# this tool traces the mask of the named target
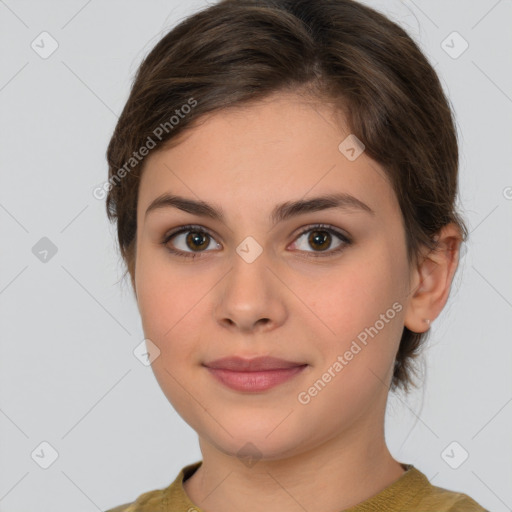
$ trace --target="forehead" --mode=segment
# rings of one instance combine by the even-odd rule
[[[139,211],[144,211],[154,198],[166,192],[224,205],[228,211],[230,203],[237,209],[243,208],[268,213],[274,204],[334,192],[348,193],[368,204],[380,215],[395,215],[398,210],[395,195],[383,169],[363,152],[356,158],[352,159],[362,148],[350,133],[342,115],[330,105],[291,94],[279,94],[253,104],[221,110],[204,116],[195,126],[183,132],[172,147],[154,152],[147,157],[139,191]],[[354,145],[355,152],[346,150]]]

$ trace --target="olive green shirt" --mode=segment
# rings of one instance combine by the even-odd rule
[[[375,495],[353,507],[339,512],[488,512],[470,497],[465,494],[451,491],[431,485],[426,476],[412,465],[403,464],[406,470],[399,479]],[[184,467],[173,482],[168,487],[147,492],[142,494],[133,502],[118,506],[105,512],[204,512],[190,500],[183,486],[183,481],[190,477],[201,464],[202,460]]]

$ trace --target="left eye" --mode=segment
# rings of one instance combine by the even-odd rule
[[[332,255],[341,251],[346,246],[351,244],[351,240],[341,233],[329,226],[323,225],[315,225],[304,230],[300,233],[293,243],[300,251],[309,253],[309,255],[315,257]],[[189,257],[194,258],[200,256],[200,254],[210,247],[212,243],[219,249],[221,247],[209,232],[199,226],[185,226],[165,236],[162,243],[170,253],[182,257]],[[308,245],[319,250],[310,251],[304,248],[304,244],[299,241],[304,238]],[[333,249],[331,248],[333,236],[338,239],[338,245]],[[184,248],[174,248],[178,242],[184,243]],[[173,248],[168,244],[174,239]],[[309,236],[305,237],[309,232]]]
[[[338,239],[338,245],[332,250],[328,251],[328,255],[339,252],[346,245],[350,244],[350,240],[343,234],[327,226],[320,225],[309,228],[301,233],[294,244],[295,245],[299,245],[299,241],[303,238],[305,238],[306,244],[312,247],[315,247],[319,250],[309,251],[303,247],[297,247],[301,250],[305,250],[305,252],[322,253],[327,252],[328,249],[331,249],[333,236]],[[312,254],[312,256],[320,256],[323,254]],[[309,235],[306,238],[305,235]]]

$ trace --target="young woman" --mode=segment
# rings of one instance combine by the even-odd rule
[[[109,512],[162,511],[250,512],[481,511],[485,510],[467,495],[433,486],[418,468],[392,458],[384,437],[384,415],[389,391],[414,386],[413,363],[431,324],[445,306],[467,229],[455,209],[458,181],[458,148],[452,113],[435,72],[412,39],[401,28],[376,11],[351,0],[224,0],[184,20],[160,41],[142,63],[108,149],[109,175],[108,216],[117,222],[119,244],[140,310],[150,363],[161,388],[177,412],[198,434],[203,459],[185,467],[167,488],[150,491]]]

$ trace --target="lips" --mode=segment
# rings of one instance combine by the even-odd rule
[[[237,372],[254,372],[284,369],[288,369],[296,367],[305,366],[307,363],[299,362],[294,362],[268,356],[249,359],[235,356],[220,359],[203,364],[209,368],[214,369],[230,370]]]
[[[271,389],[290,380],[295,376],[301,374],[309,364],[289,361],[272,357],[259,357],[250,359],[246,359],[236,356],[219,359],[208,363],[204,365],[215,379],[229,388],[238,392],[248,392],[253,393],[266,391]]]

